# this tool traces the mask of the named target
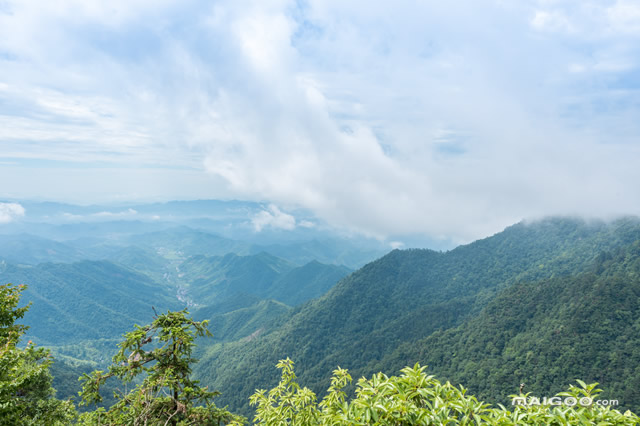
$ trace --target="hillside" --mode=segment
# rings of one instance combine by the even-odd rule
[[[200,306],[219,304],[240,294],[249,295],[263,299],[274,299],[292,306],[322,295],[350,271],[346,266],[325,265],[315,261],[301,267],[265,252],[253,255],[242,256],[232,253],[221,256],[192,256],[179,265],[179,279],[188,285],[190,297]]]
[[[17,235],[0,235],[0,261],[33,265],[44,262],[70,262],[82,260],[86,256],[81,250],[63,243],[27,234],[19,234]]]
[[[322,296],[340,280],[352,271],[345,266],[327,265],[314,260],[302,266],[290,270],[277,278],[267,293],[268,297],[281,301],[289,305],[294,306],[298,305],[312,299]]]
[[[117,337],[128,330],[136,323],[141,324],[147,322],[153,314],[152,305],[157,311],[183,308],[171,295],[167,287],[157,284],[146,276],[106,261],[83,261],[71,264],[57,264],[47,263],[34,266],[18,266],[7,264],[0,274],[1,282],[24,283],[29,285],[23,300],[31,302],[32,306],[24,319],[24,323],[30,327],[26,337],[41,345],[56,346]]]
[[[212,313],[209,308],[198,310],[193,314],[194,319],[199,320],[209,320],[209,327],[213,332],[213,339],[209,338],[200,342],[204,345],[210,344],[212,340],[225,342],[237,340],[250,340],[272,329],[280,317],[289,312],[292,308],[284,303],[273,300],[257,300],[256,302],[245,307],[240,307],[219,313]]]
[[[532,223],[517,224],[496,235],[444,253],[425,250],[394,251],[343,279],[324,296],[295,309],[278,329],[249,341],[241,341],[211,346],[195,370],[197,377],[223,392],[222,402],[231,404],[232,409],[246,410],[246,397],[257,387],[269,387],[276,381],[276,374],[272,366],[287,356],[296,361],[298,374],[303,382],[317,391],[324,391],[330,374],[338,365],[350,369],[355,377],[390,367],[392,363],[383,361],[389,359],[399,346],[417,344],[435,332],[454,328],[475,317],[503,290],[519,282],[534,282],[546,279],[568,277],[585,272],[601,252],[615,250],[640,238],[640,225],[637,219],[625,219],[610,223],[597,222],[589,223],[577,220],[555,218]],[[411,365],[417,361],[426,364],[430,363],[416,354],[401,361],[403,365]]]
[[[596,258],[588,271],[577,275],[552,278],[536,282],[520,282],[506,289],[490,302],[479,316],[453,329],[435,333],[424,340],[400,347],[384,364],[404,365],[406,359],[415,358],[423,360],[439,375],[467,385],[471,391],[483,399],[505,403],[508,395],[524,382],[527,390],[535,395],[552,395],[564,388],[578,376],[588,382],[599,382],[607,390],[603,397],[620,400],[624,408],[636,411],[640,408],[640,373],[636,368],[640,361],[640,240],[612,252],[604,252]]]

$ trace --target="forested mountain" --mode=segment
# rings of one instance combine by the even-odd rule
[[[24,300],[33,303],[24,321],[30,328],[26,336],[41,345],[54,346],[82,343],[91,340],[117,338],[135,323],[144,323],[153,314],[152,305],[158,310],[177,309],[183,307],[174,297],[166,286],[159,285],[144,275],[105,261],[84,261],[71,264],[60,264],[46,263],[35,266],[17,266],[8,264],[0,274],[0,281],[29,284],[24,294]]]
[[[381,247],[372,247],[365,244],[359,244],[348,241],[331,238],[325,238],[323,239],[313,239],[308,241],[263,245],[256,245],[251,248],[251,253],[266,252],[285,259],[300,265],[315,261],[326,264],[344,265],[350,268],[359,268],[370,261],[379,257],[387,253],[388,249]]]
[[[326,241],[284,241],[277,244],[259,245],[181,226],[137,234],[119,234],[111,238],[96,236],[62,242],[30,237],[4,253],[18,262],[0,261],[0,281],[29,284],[23,300],[33,302],[24,322],[32,327],[25,337],[50,348],[58,359],[69,363],[56,365],[57,382],[67,397],[78,392],[77,381],[64,380],[78,372],[105,365],[123,334],[135,324],[146,324],[160,312],[189,308],[197,321],[209,320],[213,338],[198,341],[195,376],[212,389],[223,391],[220,403],[247,415],[248,396],[257,388],[271,387],[277,381],[276,363],[286,357],[294,358],[300,381],[322,395],[336,366],[348,368],[355,378],[379,371],[395,372],[418,361],[442,378],[464,384],[488,402],[503,403],[524,382],[527,390],[544,397],[564,389],[576,378],[601,382],[609,398],[620,399],[625,408],[640,408],[640,375],[630,365],[638,362],[640,273],[640,221],[634,217],[607,222],[553,218],[511,226],[500,233],[447,252],[419,249],[395,250],[353,272],[336,264],[340,258],[357,259],[349,254],[354,246]],[[316,254],[330,262],[299,262]],[[20,235],[3,236],[9,243]],[[76,261],[80,258],[109,259]],[[40,242],[43,248],[30,250]]]
[[[496,235],[444,253],[427,250],[394,251],[343,279],[324,296],[295,309],[278,329],[250,340],[211,346],[196,368],[197,376],[223,392],[223,401],[235,408],[246,407],[246,397],[257,387],[267,387],[276,380],[275,371],[270,367],[286,356],[296,360],[298,373],[304,383],[319,391],[325,389],[331,371],[339,365],[352,371],[355,377],[401,364],[410,365],[418,361],[424,364],[432,364],[423,348],[426,338],[437,332],[452,330],[481,315],[502,297],[502,292],[522,285],[547,280],[581,279],[602,253],[611,252],[640,239],[640,224],[637,219],[624,219],[610,223],[563,219],[547,219],[538,222],[517,224]],[[504,397],[518,389],[508,389],[505,395],[492,395],[496,398]],[[411,347],[412,351],[398,352],[398,347]]]
[[[81,260],[86,258],[86,254],[81,250],[75,247],[59,242],[27,234],[18,234],[16,235],[0,235],[0,261],[33,265],[44,262],[68,262]]]
[[[0,265],[0,279],[4,282],[25,283],[29,286],[24,292],[24,300],[33,303],[23,322],[30,327],[25,338],[52,349],[57,361],[52,370],[55,375],[54,383],[59,389],[59,397],[74,397],[79,390],[78,373],[104,367],[116,350],[122,335],[136,324],[148,323],[157,313],[183,309],[188,306],[192,290],[199,305],[191,307],[197,318],[210,320],[215,342],[247,340],[273,328],[276,319],[293,309],[278,299],[281,294],[285,300],[289,296],[297,301],[305,301],[324,292],[350,271],[346,268],[315,263],[300,267],[265,253],[249,256],[230,254],[220,257],[197,257],[186,259],[184,269],[190,271],[191,275],[175,272],[170,279],[155,280],[149,277],[160,277],[174,264],[183,265],[179,258],[171,258],[173,253],[159,252],[153,248],[133,247],[123,248],[115,257],[127,267],[106,261],[84,261],[73,263],[44,263],[37,265],[16,265],[5,262]],[[107,389],[107,401],[114,401]],[[216,292],[216,286],[224,289]]]
[[[284,303],[271,299],[256,300],[256,302],[245,307],[241,307],[223,312],[217,312],[213,313],[207,308],[195,311],[194,318],[198,320],[209,320],[210,327],[213,333],[213,342],[221,341],[225,342],[237,340],[250,340],[270,330],[279,323],[279,319],[285,314],[289,312],[292,308]]]
[[[322,296],[342,278],[352,271],[345,266],[327,265],[314,260],[302,266],[290,270],[277,278],[267,293],[269,297],[283,302],[291,306],[295,306],[314,298]]]
[[[343,266],[325,265],[315,261],[299,267],[289,262],[265,252],[254,255],[242,256],[231,253],[221,256],[193,256],[179,265],[179,278],[190,284],[189,288],[190,296],[197,301],[199,306],[217,304],[238,294],[249,295],[264,299],[274,299],[290,305],[295,305],[322,295],[351,270]]]
[[[640,407],[640,276],[640,240],[628,245],[598,255],[586,272],[571,276],[561,276],[534,282],[520,282],[504,290],[476,317],[453,329],[437,332],[425,339],[398,348],[384,364],[404,365],[406,359],[413,358],[425,360],[438,375],[467,385],[471,391],[486,400],[494,400],[509,394],[521,383],[525,383],[526,390],[536,395],[551,395],[557,393],[578,377],[588,382],[600,382],[606,390],[602,398],[617,399],[636,412]]]

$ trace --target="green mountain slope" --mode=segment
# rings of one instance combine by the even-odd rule
[[[224,312],[211,315],[206,308],[201,310],[195,311],[193,315],[195,319],[200,321],[206,319],[210,320],[209,327],[214,333],[213,338],[201,342],[204,344],[219,341],[223,342],[244,339],[252,339],[272,329],[275,320],[281,317],[293,308],[274,300],[260,300],[248,306],[242,307]]]
[[[189,294],[200,306],[218,303],[237,294],[251,294],[262,298],[268,293],[269,289],[280,275],[293,269],[295,265],[264,252],[256,255],[242,256],[231,253],[221,256],[194,256],[188,259],[180,265],[180,277],[189,284]]]
[[[182,307],[170,294],[168,288],[157,284],[146,276],[105,261],[83,261],[71,264],[54,264],[48,263],[30,267],[6,265],[0,276],[2,282],[24,283],[29,286],[23,297],[24,302],[32,302],[32,306],[24,319],[24,324],[31,326],[26,337],[42,345],[55,346],[108,338],[116,338],[130,329],[135,323],[144,324],[153,316],[152,305],[158,310],[177,309]]]
[[[287,321],[277,330],[247,342],[236,342],[211,347],[196,368],[197,376],[224,393],[222,401],[237,409],[246,409],[246,397],[257,387],[270,387],[277,379],[272,367],[278,360],[288,356],[295,360],[301,381],[318,391],[326,387],[330,373],[337,365],[351,369],[355,377],[388,367],[380,362],[388,358],[401,345],[420,341],[437,331],[453,328],[474,317],[502,290],[520,281],[533,281],[576,274],[585,271],[601,251],[611,250],[640,238],[640,225],[636,219],[625,219],[609,224],[566,219],[549,219],[535,223],[515,225],[498,234],[445,253],[422,250],[394,251],[343,279],[322,298],[312,301],[293,311]],[[403,366],[418,361],[428,364],[429,360],[405,359]]]
[[[299,267],[287,261],[267,253],[262,252],[255,255],[241,256],[231,253],[221,256],[194,256],[179,265],[180,279],[188,285],[189,296],[200,306],[219,305],[229,299],[235,299],[239,294],[264,299],[274,299],[284,303],[294,305],[322,295],[340,279],[350,272],[349,268],[333,265],[326,265],[315,262]]]
[[[324,264],[346,265],[351,268],[358,268],[372,260],[384,255],[388,250],[383,249],[381,244],[374,245],[369,242],[353,242],[347,239],[324,239],[322,240],[314,239],[309,241],[303,241],[277,244],[263,245],[257,245],[252,247],[251,253],[257,253],[264,251],[293,262],[300,265],[306,264],[313,261],[317,261]]]
[[[266,295],[271,298],[278,300],[292,306],[300,304],[323,295],[341,279],[352,271],[345,266],[329,265],[323,264],[317,261],[311,261],[305,265],[291,270],[278,277]]]
[[[599,382],[607,392],[603,397],[620,400],[624,407],[637,411],[640,406],[640,293],[640,240],[629,246],[598,256],[589,271],[573,276],[558,277],[535,282],[521,282],[504,290],[490,302],[479,316],[454,329],[436,333],[421,341],[399,348],[388,360],[390,364],[402,364],[407,357],[421,359],[428,363],[437,374],[457,382],[463,382],[483,399],[505,403],[509,394],[514,393],[520,383],[525,383],[527,391],[542,397],[555,394],[577,378],[581,378],[588,382]]]

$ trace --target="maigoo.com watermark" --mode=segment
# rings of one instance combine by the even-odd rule
[[[585,407],[589,407],[594,405],[606,407],[607,406],[618,406],[618,400],[595,400],[589,397],[581,397],[579,398],[571,396],[564,397],[556,396],[548,398],[546,397],[541,398],[530,396],[531,397],[520,396],[512,398],[512,406],[522,406],[526,407],[533,406],[563,406],[572,407],[576,406]]]

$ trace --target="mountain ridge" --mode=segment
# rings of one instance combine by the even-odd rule
[[[503,289],[523,279],[533,282],[543,279],[576,274],[585,270],[600,252],[640,238],[640,221],[636,218],[627,218],[612,222],[588,222],[564,218],[549,218],[530,224],[521,223],[508,227],[505,231],[447,252],[417,249],[393,251],[344,278],[325,295],[309,302],[291,312],[281,327],[248,342],[236,342],[210,347],[194,371],[201,379],[229,395],[247,394],[257,387],[273,383],[276,379],[272,366],[285,357],[295,359],[300,378],[316,391],[324,391],[330,373],[337,365],[352,369],[357,376],[385,368],[379,363],[402,343],[420,340],[438,330],[452,328],[478,313]],[[246,402],[233,397],[222,396],[222,401],[236,407],[246,407]]]

